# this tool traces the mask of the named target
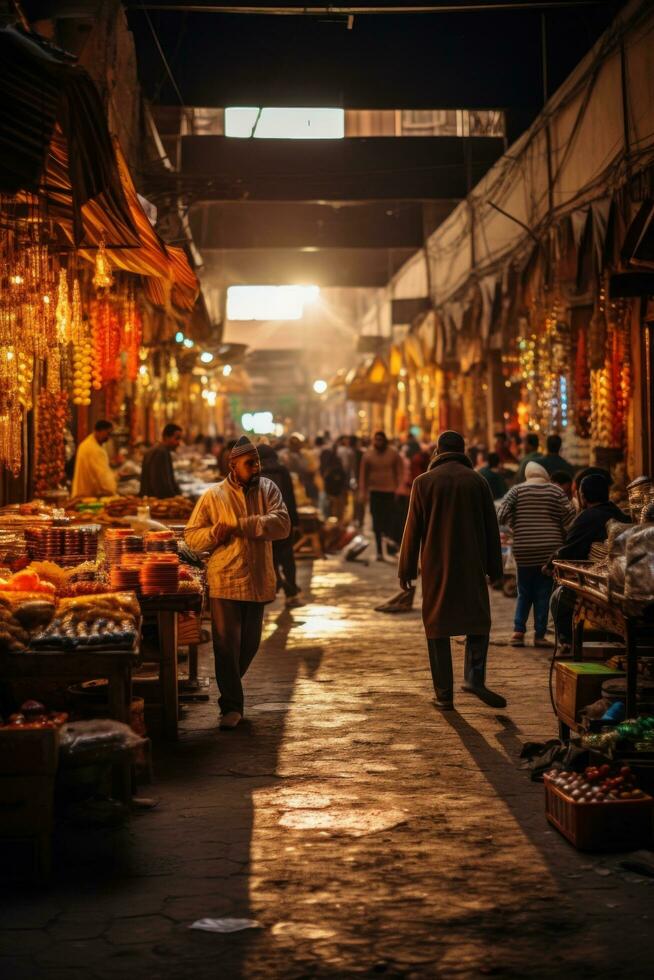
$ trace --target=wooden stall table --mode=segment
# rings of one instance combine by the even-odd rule
[[[159,679],[161,691],[163,718],[163,729],[165,737],[171,739],[178,739],[179,701],[178,655],[178,614],[184,612],[201,612],[203,601],[202,593],[185,592],[166,595],[144,596],[139,597],[143,617],[156,620],[158,629],[159,649]]]
[[[109,715],[112,719],[130,724],[131,688],[132,668],[138,663],[140,655],[138,647],[133,648],[101,649],[96,647],[87,649],[79,648],[75,650],[28,650],[21,652],[0,652],[0,681],[11,683],[19,680],[42,679],[46,678],[76,681],[104,678],[108,681]],[[131,762],[127,760],[116,766],[118,778],[118,791],[123,802],[129,802],[132,794],[131,775]]]
[[[589,621],[594,627],[620,636],[625,643],[627,667],[626,716],[632,718],[637,716],[637,681],[639,648],[646,645],[649,651],[654,643],[654,608],[650,607],[639,615],[632,614],[624,597],[617,595],[608,596],[608,588],[604,589],[605,576],[595,570],[593,563],[553,561],[557,582],[576,593],[576,601],[573,622],[573,640],[572,659],[582,660],[582,653],[585,623]]]

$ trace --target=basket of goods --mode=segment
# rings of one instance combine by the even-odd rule
[[[551,770],[544,775],[546,802],[546,815],[549,822],[579,850],[602,851],[629,849],[650,846],[653,838],[653,798],[637,787],[634,774],[628,765],[616,768],[606,765],[590,766],[580,773],[563,770]]]
[[[31,700],[22,704],[19,711],[9,716],[4,725],[0,720],[0,838],[13,841],[34,838],[37,843],[40,869],[47,873],[49,866],[50,837],[53,822],[55,778],[59,762],[60,734],[67,720],[66,714],[48,712],[41,703]],[[4,878],[11,876],[11,861],[3,861]],[[23,877],[25,866],[16,865],[19,876]]]

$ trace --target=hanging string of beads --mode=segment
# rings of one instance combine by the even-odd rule
[[[38,493],[43,493],[64,483],[65,479],[65,447],[64,430],[69,417],[68,408],[68,397],[64,391],[53,396],[47,392],[41,392],[37,401],[37,407],[35,488]]]

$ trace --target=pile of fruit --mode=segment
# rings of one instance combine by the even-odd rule
[[[0,592],[22,592],[43,593],[52,597],[55,595],[56,587],[52,582],[41,578],[37,572],[26,568],[12,575],[7,579],[0,579]]]
[[[597,767],[587,767],[582,774],[569,771],[551,770],[545,774],[546,780],[558,789],[565,796],[576,803],[589,804],[609,803],[621,800],[634,800],[648,798],[646,794],[636,786],[634,774],[629,766],[623,766],[612,775],[608,763]]]
[[[0,723],[0,729],[15,729],[19,728],[23,730],[54,729],[60,728],[68,721],[68,714],[61,712],[48,712],[44,705],[34,700],[28,700],[22,704],[19,711],[10,715],[5,724]]]

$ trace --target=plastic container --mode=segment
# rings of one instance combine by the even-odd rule
[[[567,797],[546,775],[544,779],[546,815],[549,822],[579,850],[588,851],[610,851],[631,850],[651,846],[654,836],[654,800],[649,796],[634,800],[621,800],[597,803],[580,803]]]

